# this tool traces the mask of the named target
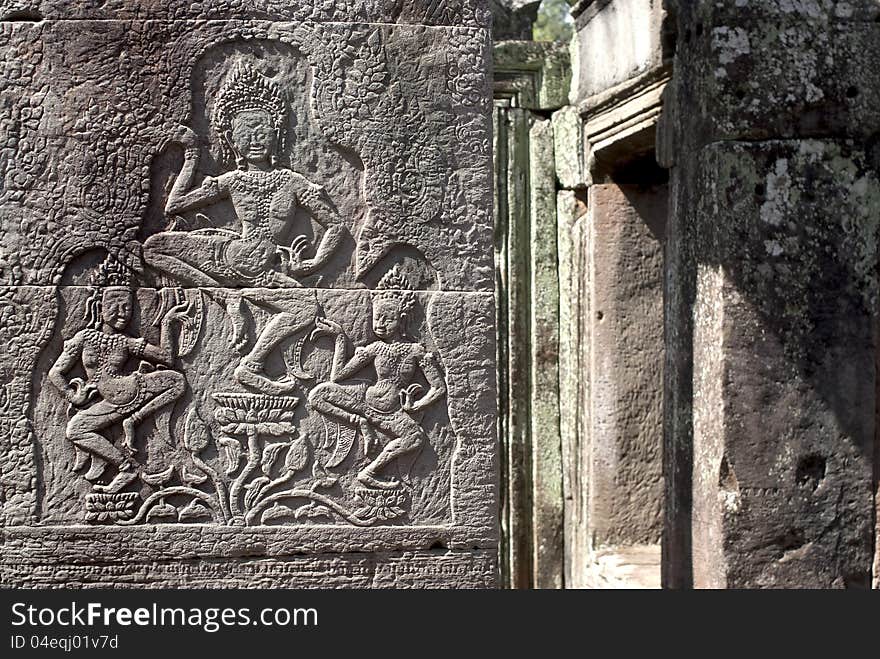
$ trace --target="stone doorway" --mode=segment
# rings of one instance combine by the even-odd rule
[[[504,584],[512,588],[659,587],[663,505],[664,241],[668,209],[668,175],[657,163],[655,137],[662,93],[671,72],[657,37],[657,53],[629,73],[606,79],[597,74],[597,63],[572,62],[566,45],[532,42],[524,34],[495,34],[496,289],[498,298],[502,521],[501,567]],[[580,33],[604,31],[617,19],[592,11],[574,9]],[[660,24],[639,15],[633,25],[613,29],[649,30]]]

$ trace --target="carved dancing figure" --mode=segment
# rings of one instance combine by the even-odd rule
[[[217,228],[182,231],[170,230],[153,235],[144,242],[144,259],[149,265],[181,282],[196,286],[301,287],[299,280],[324,266],[340,245],[346,230],[323,188],[298,173],[279,164],[285,141],[287,106],[279,86],[246,63],[239,63],[231,72],[217,95],[211,125],[220,137],[224,160],[236,162],[237,168],[214,177],[206,177],[199,186],[194,185],[199,159],[198,136],[189,128],[181,125],[173,139],[184,147],[184,165],[170,192],[165,213],[173,215],[208,207],[227,199],[231,201],[241,225],[241,233]],[[258,292],[249,292],[247,298],[275,312],[249,353],[239,363],[234,375],[240,382],[269,394],[288,394],[297,384],[290,379],[272,380],[263,373],[264,360],[278,344],[312,324],[316,309],[293,296],[288,303],[279,295],[263,301]],[[311,245],[304,234],[284,245],[298,208],[305,208],[325,230],[312,258],[304,258]],[[240,315],[241,297],[235,294],[225,300],[233,323],[236,348],[243,348],[244,322]]]
[[[112,285],[97,291],[89,301],[89,313],[92,326],[82,330],[64,343],[62,352],[49,371],[49,379],[66,397],[72,408],[77,410],[66,426],[66,436],[78,450],[75,470],[83,468],[87,458],[91,456],[91,465],[84,478],[94,483],[101,477],[110,463],[119,470],[109,484],[92,486],[96,492],[117,493],[137,478],[136,464],[130,455],[136,452],[134,445],[136,425],[181,398],[185,390],[185,380],[183,374],[173,370],[143,370],[155,364],[171,367],[174,361],[172,323],[186,319],[187,302],[175,306],[162,318],[160,345],[151,344],[143,338],[135,338],[125,333],[133,312],[133,293],[126,286]],[[124,453],[100,433],[121,421],[124,433],[124,445],[128,452]],[[68,378],[69,372],[81,361],[87,379]],[[126,366],[131,359],[145,359],[136,371],[127,371]]]
[[[339,324],[325,318],[318,318],[313,336],[324,334],[335,337],[335,349],[330,382],[320,384],[311,391],[309,401],[313,409],[340,421],[353,424],[360,429],[364,439],[366,455],[377,441],[375,430],[391,438],[377,457],[358,473],[357,480],[368,487],[390,489],[400,485],[396,479],[381,480],[379,472],[394,460],[421,448],[427,440],[427,435],[413,416],[445,395],[447,388],[436,356],[407,336],[406,325],[416,299],[396,267],[383,277],[373,297],[372,328],[378,340],[356,349],[349,359],[350,341]],[[372,363],[378,379],[374,384],[340,384]],[[334,466],[344,460],[352,446],[338,446],[329,466]],[[422,387],[413,381],[421,369],[430,388],[420,398],[416,398]]]

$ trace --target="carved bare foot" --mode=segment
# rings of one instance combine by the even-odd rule
[[[75,454],[75,461],[72,470],[74,471],[78,471],[84,468],[89,458],[89,454],[78,447],[74,446]]]
[[[271,286],[282,288],[302,288],[303,284],[297,279],[291,276],[276,270],[272,272]]]
[[[102,493],[114,494],[119,492],[138,477],[136,471],[123,471],[121,470],[108,485],[97,485],[93,486],[94,491]]]
[[[387,481],[379,480],[368,467],[358,473],[356,479],[363,484],[369,487],[380,489],[395,489],[400,485],[399,481],[392,478]]]
[[[298,386],[296,382],[285,378],[278,380],[272,380],[262,373],[259,367],[255,368],[246,362],[242,361],[236,368],[234,372],[234,377],[242,384],[269,395],[283,395],[293,393]]]
[[[162,485],[170,481],[174,474],[175,466],[170,464],[167,468],[159,472],[153,473],[148,473],[145,471],[141,473],[141,479],[146,483],[150,485],[157,486]]]
[[[84,476],[85,479],[92,482],[101,477],[106,469],[107,465],[107,461],[96,455],[91,455],[91,463],[90,468]]]

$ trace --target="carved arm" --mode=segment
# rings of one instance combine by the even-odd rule
[[[419,399],[412,404],[411,411],[416,412],[421,410],[427,407],[444,396],[447,390],[443,375],[436,357],[433,353],[429,352],[420,359],[420,365],[429,385],[429,390]]]
[[[334,373],[331,377],[334,382],[347,379],[362,369],[374,360],[374,356],[373,351],[368,346],[357,348],[352,358],[337,369],[337,362],[334,358]],[[337,340],[337,347],[340,345]]]
[[[165,210],[166,214],[173,215],[181,213],[208,205],[221,199],[227,194],[218,183],[216,179],[206,178],[200,187],[192,189],[200,159],[197,136],[189,127],[181,126],[172,140],[179,143],[184,147],[184,162],[182,168],[173,185],[167,201]]]
[[[71,391],[70,384],[66,375],[78,362],[82,348],[82,341],[79,333],[69,340],[64,342],[63,350],[50,369],[48,376],[50,382],[63,393],[67,394]]]
[[[51,368],[48,374],[49,381],[63,393],[68,402],[76,406],[84,405],[89,399],[95,390],[94,386],[84,383],[79,379],[68,380],[67,374],[79,361],[82,351],[82,334],[78,333],[72,339],[65,341],[62,352]]]
[[[172,323],[178,320],[181,321],[185,319],[190,307],[189,303],[185,301],[171,308],[162,320],[160,328],[160,345],[155,345],[147,342],[142,339],[135,339],[135,341],[143,341],[143,356],[152,361],[169,367],[173,366],[176,357],[177,349],[176,340],[177,336],[172,327]]]
[[[350,341],[341,326],[337,323],[324,317],[320,317],[315,320],[316,327],[310,337],[314,339],[322,335],[328,335],[335,338],[334,353],[331,371],[331,381],[336,382],[347,377],[351,362],[347,363],[347,357],[350,346]],[[357,350],[352,362],[358,358]]]
[[[303,260],[296,270],[298,274],[308,275],[323,266],[338,249],[345,234],[346,229],[337,211],[324,190],[319,186],[306,182],[306,188],[298,193],[299,202],[310,212],[312,216],[325,230],[316,250],[314,258]]]

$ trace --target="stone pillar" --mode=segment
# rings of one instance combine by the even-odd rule
[[[844,3],[752,3],[707,1],[677,3],[678,33],[673,92],[668,95],[662,140],[666,164],[673,165],[667,308],[667,511],[665,584],[674,587],[869,587],[871,580],[874,528],[877,271],[877,235],[880,188],[875,137],[880,126],[880,80],[874,61],[880,45],[880,7],[867,0]]]
[[[559,357],[560,433],[562,441],[564,500],[565,584],[567,588],[582,588],[586,585],[585,566],[589,552],[587,462],[589,456],[585,446],[581,445],[589,397],[588,360],[588,344],[585,340],[585,320],[588,290],[588,270],[585,266],[585,255],[582,246],[586,244],[587,213],[582,191],[561,190],[557,196],[558,229],[557,233],[559,280],[559,320],[560,326]]]
[[[0,152],[0,586],[495,587],[498,580],[498,465],[492,193],[491,19],[488,0],[457,2],[203,2],[131,0],[111,11],[89,0],[11,0],[0,11]]]
[[[559,286],[557,262],[555,127],[547,115],[564,104],[570,77],[567,52],[557,44],[526,41],[504,41],[494,44],[496,243],[497,290],[499,301],[499,373],[501,408],[500,432],[502,443],[502,571],[506,585],[515,588],[560,588],[564,585],[563,498],[563,460],[560,436],[560,391],[558,369],[559,335]]]

